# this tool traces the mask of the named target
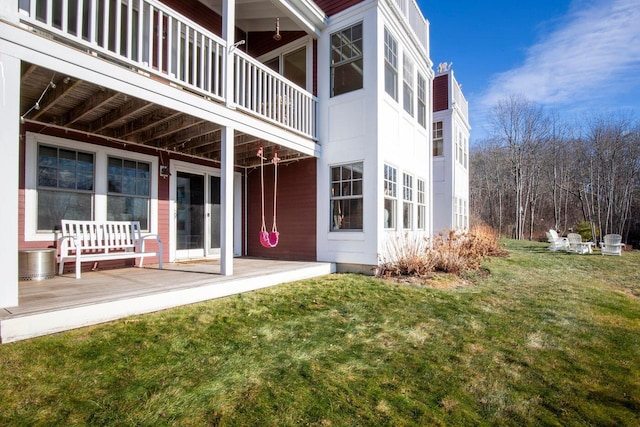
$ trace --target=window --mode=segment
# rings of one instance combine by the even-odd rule
[[[360,162],[331,167],[331,231],[350,230],[362,230],[363,226],[363,163]]]
[[[47,135],[26,132],[24,148],[24,222],[24,239],[29,242],[53,241],[59,237],[56,233],[62,219],[103,221],[108,220],[139,220],[147,232],[157,233],[157,192],[158,158],[154,156]]]
[[[361,22],[331,35],[331,96],[335,96],[363,88],[363,53],[362,51],[363,45],[362,33],[363,27]]]
[[[403,172],[403,229],[411,229],[413,221],[413,177]]]
[[[426,187],[424,179],[417,179],[417,226],[419,230],[426,230]]]
[[[140,221],[141,229],[148,230],[150,208],[150,173],[151,167],[149,163],[128,160],[112,157],[108,157],[108,185],[107,208],[107,220],[115,220]]]
[[[418,72],[417,81],[417,93],[418,99],[417,114],[417,118],[418,122],[422,127],[426,128],[426,109],[427,101],[426,82],[425,78],[420,74]]]
[[[93,154],[67,149],[44,145],[39,145],[37,159],[38,164],[37,175],[37,220],[36,227],[38,231],[59,229],[61,219],[89,220],[93,219],[94,193],[94,174],[95,170]]]
[[[462,142],[463,138],[461,133],[458,133],[457,146],[457,154],[456,159],[462,166],[463,164],[463,149]]]
[[[397,77],[398,72],[397,67],[398,67],[397,60],[397,42],[385,27],[384,37],[385,43],[385,90],[393,99],[397,101]]]
[[[465,169],[468,169],[468,140],[465,138],[463,141],[464,156],[463,165]]]
[[[443,135],[443,121],[433,122],[433,157],[440,156],[444,156],[443,149],[444,142]]]
[[[264,65],[275,71],[294,83],[303,88],[307,88],[307,75],[306,70],[307,50],[306,46],[287,52],[265,61]]]
[[[467,200],[455,197],[454,200],[454,207],[455,211],[454,212],[455,216],[454,223],[457,228],[463,229],[468,228],[468,207]]]
[[[395,168],[385,164],[384,167],[384,229],[396,229],[396,217],[397,195],[396,186],[397,188],[397,172]]]
[[[404,108],[409,114],[413,116],[414,110],[413,101],[414,97],[413,90],[413,64],[409,58],[404,54],[403,61],[403,92]]]
[[[468,228],[469,226],[469,219],[468,204],[467,200],[464,200],[463,211],[463,227]]]

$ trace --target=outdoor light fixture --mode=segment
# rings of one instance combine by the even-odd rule
[[[280,31],[280,27],[279,18],[276,18],[276,31],[274,35],[273,34],[273,39],[277,41],[280,41],[282,37],[281,36]]]
[[[170,176],[171,174],[169,170],[169,167],[164,165],[161,165],[160,168],[160,175],[162,178],[166,178]]]

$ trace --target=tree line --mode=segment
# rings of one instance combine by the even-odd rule
[[[470,161],[470,214],[473,221],[487,223],[502,235],[518,239],[537,239],[545,236],[545,230],[556,229],[563,235],[574,230],[590,240],[597,241],[604,235],[612,233],[621,234],[624,242],[637,244],[640,239],[640,123],[632,113],[619,112],[594,115],[579,123],[569,124],[556,113],[547,111],[540,105],[519,96],[511,96],[496,103],[490,114],[490,137],[472,147]]]

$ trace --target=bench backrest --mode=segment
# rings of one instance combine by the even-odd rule
[[[135,247],[141,243],[141,233],[139,221],[93,221],[71,220],[62,220],[62,238],[73,237],[83,249],[123,249]]]

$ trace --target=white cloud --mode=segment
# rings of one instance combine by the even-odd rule
[[[638,0],[610,0],[580,1],[575,0],[567,15],[539,42],[528,49],[522,66],[495,75],[487,90],[480,99],[481,109],[485,109],[511,94],[523,94],[527,99],[547,105],[563,105],[623,94],[632,86],[640,86],[640,5]]]

